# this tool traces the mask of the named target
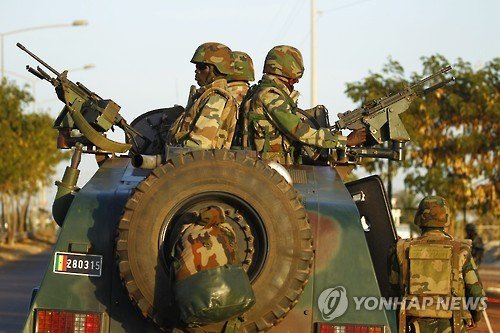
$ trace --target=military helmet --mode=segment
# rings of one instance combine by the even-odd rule
[[[200,63],[211,64],[215,66],[220,73],[227,75],[233,73],[233,62],[231,54],[231,50],[226,46],[220,43],[212,42],[208,42],[199,46],[196,50],[190,62],[195,64]]]
[[[439,196],[428,196],[423,199],[420,203],[416,213],[414,223],[421,227],[444,227],[450,225],[450,216],[449,207],[445,199]]]
[[[232,52],[234,63],[234,72],[228,76],[228,81],[255,81],[254,72],[254,68],[252,60],[248,54],[244,52],[238,51],[234,51]]]
[[[303,58],[299,50],[294,47],[285,45],[280,45],[272,48],[268,53],[265,60],[263,72],[265,73],[278,75],[293,79],[300,79],[304,72]]]

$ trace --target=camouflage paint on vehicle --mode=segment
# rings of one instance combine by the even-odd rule
[[[102,276],[98,278],[57,274],[52,271],[52,258],[30,310],[23,332],[30,333],[34,326],[34,310],[39,309],[63,309],[82,312],[90,311],[103,313],[102,332],[160,332],[159,328],[144,318],[129,299],[128,294],[119,277],[114,248],[115,232],[124,206],[132,191],[151,171],[131,167],[129,158],[112,157],[104,162],[95,175],[76,195],[62,228],[55,251],[71,251],[75,244],[86,244],[90,253],[103,255],[103,265]],[[314,323],[324,321],[318,308],[318,297],[325,289],[341,285],[347,290],[348,296],[380,296],[378,285],[356,206],[336,171],[328,167],[300,166],[291,166],[289,170],[295,182],[294,186],[303,198],[312,225],[316,257],[311,275],[303,293],[298,302],[289,313],[271,332],[312,332]],[[384,311],[355,311],[355,305],[351,301],[345,314],[331,321],[332,324],[350,324],[387,326],[395,333],[395,313]]]

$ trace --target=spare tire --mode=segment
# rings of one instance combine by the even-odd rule
[[[174,158],[154,170],[145,180],[141,182],[127,202],[119,226],[116,248],[120,273],[130,297],[137,305],[143,314],[164,328],[179,327],[178,316],[170,294],[169,261],[173,240],[179,231],[179,217],[186,213],[211,205],[222,206],[237,233],[239,255],[250,279],[256,298],[256,303],[244,316],[244,332],[255,332],[268,329],[280,321],[297,302],[309,277],[313,257],[312,244],[312,235],[306,212],[295,189],[280,175],[261,161],[242,152],[220,150],[193,151]],[[210,332],[221,331],[223,323],[203,328]]]

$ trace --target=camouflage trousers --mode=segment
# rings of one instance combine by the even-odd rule
[[[410,328],[407,332],[412,333],[453,333],[453,326],[452,319],[425,318],[408,318],[408,321]],[[467,333],[466,327],[464,322],[460,329],[460,333]]]

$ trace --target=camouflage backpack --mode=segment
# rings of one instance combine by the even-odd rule
[[[453,322],[461,322],[462,318],[468,318],[470,314],[462,303],[458,308],[451,308],[444,306],[453,297],[463,297],[465,291],[459,265],[459,258],[460,248],[463,242],[456,241],[451,239],[433,240],[424,239],[404,240],[397,242],[398,260],[401,268],[400,283],[406,306],[401,306],[400,319],[400,333],[406,325],[406,317],[429,318],[442,318],[453,319]],[[426,306],[422,307],[424,297],[428,297]]]
[[[181,320],[190,326],[194,326],[226,321],[242,314],[250,308],[255,302],[255,297],[247,275],[237,257],[235,235],[233,229],[225,220],[224,210],[217,206],[211,206],[201,210],[195,221],[184,225],[182,232],[175,245],[174,252],[174,279],[173,290],[175,302],[179,309]]]

